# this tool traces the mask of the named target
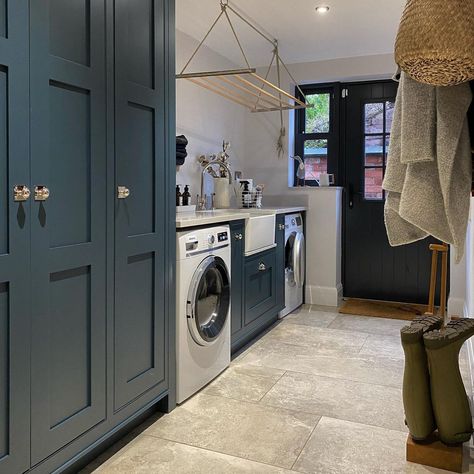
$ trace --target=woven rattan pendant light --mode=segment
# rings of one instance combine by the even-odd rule
[[[395,58],[398,65],[415,80],[428,84],[438,86],[445,86],[458,84],[474,79],[474,0],[408,0],[401,21],[397,37],[395,51]]]
[[[212,24],[210,28],[177,77],[177,79],[185,79],[246,108],[254,113],[262,112],[279,111],[312,107],[312,105],[306,103],[305,96],[279,55],[278,41],[270,38],[256,26],[237,11],[225,0],[220,0],[221,12]],[[186,72],[190,64],[195,57],[210,34],[221,19],[226,20],[241,52],[245,65],[243,69],[198,72],[190,73]],[[250,64],[232,22],[229,12],[245,23],[273,46],[273,54],[265,76],[260,76]],[[281,72],[283,68],[300,91],[302,100],[281,89]],[[273,84],[268,78],[273,65],[277,70],[277,85]]]

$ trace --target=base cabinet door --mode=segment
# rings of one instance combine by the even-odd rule
[[[275,233],[276,237],[276,283],[277,305],[277,311],[282,311],[285,307],[285,243],[285,214],[280,214],[276,216],[276,229]]]
[[[114,388],[115,394],[114,409],[118,410],[149,390],[165,383],[165,357],[167,350],[165,305],[165,231],[167,227],[163,221],[165,213],[165,136],[166,130],[163,111],[165,98],[164,39],[164,0],[115,0],[115,101],[116,139],[115,168],[116,172],[115,229],[115,299],[114,322]]]
[[[244,270],[245,231],[245,221],[235,221],[230,222],[231,240],[231,331],[233,338],[243,327],[244,322],[243,318]]]
[[[276,288],[276,278],[277,274],[276,263],[276,250],[274,249],[246,258],[245,263],[245,325],[249,324],[271,309],[276,307],[277,299]]]
[[[103,420],[106,415],[106,344],[105,280],[106,220],[105,206],[106,148],[105,0],[44,0],[30,2],[30,65],[32,81],[30,87],[31,115],[31,233],[32,289],[31,312],[32,335],[31,402],[31,461],[34,465],[72,441]]]
[[[28,99],[28,4],[27,0],[0,0],[0,473],[21,473],[29,468],[29,343],[30,338],[29,321],[29,224],[30,206],[28,200],[15,202],[13,198],[14,185],[29,186]]]

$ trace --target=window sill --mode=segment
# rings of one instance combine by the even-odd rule
[[[303,186],[305,187],[299,186],[288,186],[289,191],[290,190],[296,190],[305,191],[309,190],[314,191],[320,191],[337,190],[341,190],[345,189],[341,186]]]

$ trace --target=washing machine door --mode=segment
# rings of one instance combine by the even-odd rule
[[[195,272],[191,283],[188,298],[188,303],[187,320],[190,333],[196,343],[203,346],[207,346],[213,344],[219,337],[224,329],[229,315],[230,303],[230,281],[228,269],[224,261],[220,257],[210,256],[203,260]]]
[[[293,287],[295,286],[302,287],[304,283],[305,267],[305,243],[304,234],[299,231],[294,231],[289,234],[286,239],[285,252],[285,273],[287,284]]]

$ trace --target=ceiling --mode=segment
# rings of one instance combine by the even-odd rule
[[[282,59],[287,63],[308,62],[320,60],[379,54],[392,52],[398,25],[406,0],[231,0],[230,4],[250,18],[271,36],[279,39]],[[176,27],[196,39],[201,40],[220,11],[219,0],[176,0],[177,16]],[[237,19],[229,12],[248,56],[252,66],[263,66],[271,60],[271,45]],[[206,41],[206,45],[237,64],[244,66],[241,54],[228,25],[224,16]],[[315,7],[322,4],[328,5],[331,10],[323,16],[315,12]]]

